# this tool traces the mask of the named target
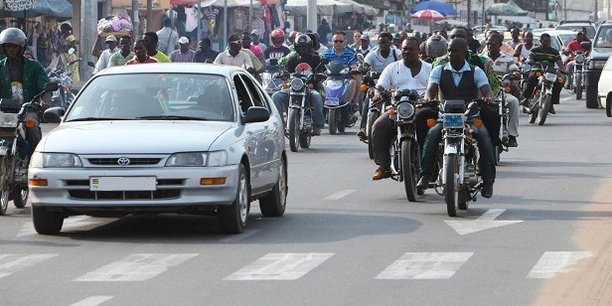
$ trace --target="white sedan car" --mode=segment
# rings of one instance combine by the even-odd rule
[[[61,231],[64,218],[72,215],[113,216],[142,213],[217,213],[224,232],[241,233],[246,225],[251,201],[258,200],[263,216],[282,216],[285,210],[287,190],[287,160],[281,117],[269,97],[251,75],[241,68],[204,64],[142,64],[107,69],[95,75],[83,88],[66,113],[57,108],[48,109],[43,116],[50,122],[60,122],[59,126],[46,135],[39,144],[32,158],[28,174],[34,227],[39,234],[56,234]]]

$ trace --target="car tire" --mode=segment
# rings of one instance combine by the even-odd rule
[[[585,99],[587,108],[599,108],[599,105],[597,95],[597,91],[598,91],[596,82],[593,86],[591,82],[588,82],[586,88],[586,95]]]
[[[34,227],[37,233],[44,235],[56,235],[60,232],[63,225],[64,217],[61,213],[49,211],[44,207],[32,206],[32,218]]]
[[[609,96],[606,101],[606,108],[605,106],[606,112],[606,116],[608,117],[612,117],[612,100]]]
[[[235,201],[229,206],[219,207],[218,216],[220,223],[221,230],[226,233],[233,234],[242,233],[246,227],[250,206],[249,177],[244,164],[240,164],[239,168],[238,185]]]
[[[19,208],[23,208],[26,206],[28,197],[29,195],[29,189],[27,188],[14,188],[12,191],[12,196],[15,207]]]
[[[287,179],[287,172],[285,158],[281,158],[281,169],[279,169],[279,177],[277,182],[271,192],[266,196],[260,199],[259,200],[260,208],[261,212],[264,217],[278,217],[283,215],[285,211],[286,207],[286,200],[288,188]]]

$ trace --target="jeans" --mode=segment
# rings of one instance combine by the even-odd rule
[[[473,127],[473,135],[477,142],[480,154],[480,158],[479,162],[480,168],[480,175],[484,181],[490,180],[494,180],[496,175],[495,162],[495,153],[494,148],[486,128],[482,127],[479,128]],[[439,144],[442,139],[442,123],[438,123],[429,130],[425,140],[423,152],[421,158],[421,170],[420,175],[429,178],[433,178],[434,165],[436,158]]]
[[[390,148],[396,136],[396,129],[394,124],[386,112],[380,115],[373,124],[372,129],[372,138],[368,141],[372,141],[374,160],[376,164],[389,171],[391,165]]]
[[[505,94],[506,101],[506,105],[508,108],[508,135],[516,137],[520,135],[518,133],[519,119],[520,112],[519,107],[519,102],[518,98],[511,94]]]
[[[315,90],[309,90],[310,101],[314,108],[312,116],[314,126],[323,127],[324,125],[323,108],[323,104],[321,95]],[[280,114],[283,114],[285,107],[288,107],[289,99],[289,89],[284,89],[279,91],[278,91],[272,95],[272,99],[278,110]]]
[[[531,98],[533,90],[537,84],[538,80],[534,73],[531,73],[527,80],[526,84],[525,89],[523,92],[523,98],[527,98],[527,99]],[[552,98],[551,100],[552,104],[558,104],[559,102],[560,96],[560,92],[562,88],[562,87],[558,80],[554,83],[552,90]]]

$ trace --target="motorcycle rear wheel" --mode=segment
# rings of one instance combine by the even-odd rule
[[[457,213],[457,208],[459,204],[458,182],[457,178],[458,168],[458,162],[456,154],[448,154],[446,157],[446,163],[443,174],[445,178],[444,190],[444,194],[445,202],[447,206],[447,212],[450,217],[455,217]]]
[[[14,188],[12,191],[12,196],[15,207],[19,208],[23,208],[26,206],[28,197],[29,195],[29,189],[27,188]]]
[[[336,109],[328,109],[328,113],[327,111],[328,117],[328,130],[330,134],[330,135],[334,135],[337,133],[338,127],[338,123],[336,113]]]
[[[290,150],[293,152],[297,152],[299,149],[299,139],[300,135],[299,126],[299,111],[290,107],[288,118],[288,126],[289,140]]]
[[[417,201],[417,188],[416,186],[418,174],[417,163],[418,151],[417,153],[418,148],[414,142],[410,139],[406,139],[401,142],[401,168],[405,190],[408,201],[413,202]]]
[[[299,137],[299,143],[302,148],[309,148],[311,143],[311,134],[308,132],[300,132]]]
[[[582,98],[583,88],[582,83],[580,78],[576,78],[576,86],[575,88],[576,100],[581,100]]]
[[[536,121],[539,126],[543,126],[545,122],[550,108],[552,103],[550,94],[545,94],[540,103],[541,105],[537,113],[537,117]]]
[[[4,156],[0,161],[0,216],[5,215],[8,208],[9,203],[11,194],[11,190],[9,182],[8,182],[10,178],[8,174],[10,170],[9,161],[10,163],[8,156]]]
[[[374,121],[378,118],[379,115],[377,111],[373,110],[368,112],[366,125],[367,125],[366,129],[367,127],[368,147],[368,151],[369,157],[370,159],[374,159],[374,151],[372,139],[372,129]]]

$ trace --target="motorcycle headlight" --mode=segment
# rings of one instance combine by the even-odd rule
[[[582,63],[585,59],[584,55],[580,54],[578,54],[577,56],[576,54],[575,61],[577,63]]]
[[[407,119],[411,118],[414,114],[415,113],[415,109],[413,105],[408,102],[404,102],[397,105],[397,113],[399,118],[402,119]]]
[[[204,167],[208,166],[211,167],[222,166],[226,165],[227,161],[227,155],[225,151],[216,151],[212,152],[192,152],[176,153],[171,156],[167,161],[165,167]]]
[[[19,122],[18,115],[19,114],[9,113],[0,113],[0,127],[7,128],[13,128],[17,127]]]
[[[305,85],[305,84],[302,79],[296,78],[295,78],[290,82],[290,86],[293,91],[301,91],[304,89]]]
[[[76,154],[66,153],[47,153],[35,152],[31,158],[30,167],[35,168],[77,168],[82,167],[82,163],[80,159]]]

